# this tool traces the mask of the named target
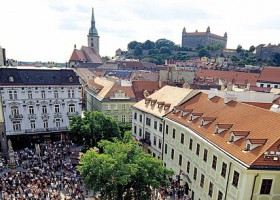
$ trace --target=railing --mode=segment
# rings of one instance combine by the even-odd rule
[[[13,114],[15,115],[10,115],[9,118],[13,120],[14,119],[22,119],[23,117],[23,115],[21,114]]]
[[[77,112],[67,112],[68,117],[71,117],[79,115],[79,113]]]

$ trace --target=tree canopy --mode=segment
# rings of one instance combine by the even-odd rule
[[[162,165],[162,161],[146,153],[139,147],[139,143],[132,140],[130,133],[127,133],[122,140],[114,139],[113,142],[104,140],[98,143],[98,147],[103,148],[103,153],[100,154],[92,149],[89,150],[82,156],[81,161],[82,165],[78,167],[81,174],[87,187],[91,188],[95,192],[100,192],[102,200],[109,199],[115,200],[124,199],[132,199],[132,197],[137,200],[144,199],[149,199],[152,191],[151,188],[157,188],[163,185],[168,185],[168,181],[167,177],[173,174],[173,171],[167,169]]]
[[[103,139],[111,140],[115,137],[120,138],[122,137],[122,134],[116,121],[112,118],[103,114],[103,113],[95,111],[91,112],[84,112],[84,117],[78,116],[74,117],[70,126],[70,135],[76,143],[83,143],[86,148],[95,146],[100,141]]]

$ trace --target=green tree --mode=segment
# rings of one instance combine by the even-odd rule
[[[239,53],[243,52],[242,46],[240,45],[239,44],[236,50],[237,53]]]
[[[164,46],[160,48],[160,53],[163,54],[171,54],[171,51],[169,47],[165,46]]]
[[[252,45],[251,47],[250,45],[249,52],[254,52],[255,51],[255,47]]]
[[[159,49],[162,47],[167,47],[171,50],[174,50],[176,45],[175,44],[174,42],[166,39],[160,39],[156,41],[155,44],[156,48]]]
[[[72,122],[70,126],[70,132],[69,130],[70,135],[76,143],[84,145],[85,149],[95,146],[97,143],[103,139],[111,140],[115,137],[120,138],[122,137],[121,133],[116,121],[112,118],[103,114],[103,113],[95,111],[91,112],[84,112],[84,117],[78,116],[74,117]]]
[[[198,55],[200,57],[205,57],[203,56],[209,57],[210,56],[209,51],[204,48],[203,48],[199,50]]]
[[[142,49],[149,50],[154,48],[155,47],[155,43],[149,40],[146,40],[142,45]]]
[[[151,193],[151,188],[157,188],[163,185],[168,185],[167,176],[173,175],[173,171],[167,169],[162,165],[162,161],[156,158],[154,158],[149,154],[145,153],[139,146],[138,142],[134,142],[131,137],[130,133],[125,135],[123,140],[114,139],[113,142],[102,140],[99,144],[98,142],[99,147],[103,149],[103,153],[99,154],[92,149],[89,150],[82,156],[81,161],[82,165],[78,167],[81,174],[87,187],[91,188],[95,192],[99,192],[101,195],[101,200],[109,199],[116,200],[125,199],[129,200],[133,198],[137,200],[144,199],[150,199]]]
[[[149,51],[149,55],[158,54],[160,53],[158,49],[150,49]]]
[[[110,60],[111,59],[107,56],[104,56],[101,58],[103,62],[106,62]]]
[[[141,46],[142,44],[142,43],[135,41],[131,41],[128,45],[128,49],[131,50],[136,48],[136,46]]]
[[[139,45],[137,45],[134,50],[134,56],[138,56],[142,55],[142,47]]]
[[[275,61],[276,66],[280,66],[280,54],[278,53],[276,53],[273,57],[274,63]]]

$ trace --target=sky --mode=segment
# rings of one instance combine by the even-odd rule
[[[251,45],[266,44],[280,44],[280,23],[279,0],[198,0],[93,0],[0,0],[0,46],[6,49],[6,57],[21,61],[44,61],[65,62],[69,60],[75,44],[78,49],[83,45],[87,46],[87,36],[90,26],[92,6],[94,8],[96,25],[100,38],[100,56],[114,56],[117,49],[126,50],[128,42],[135,40],[141,42],[148,40],[156,41],[158,39],[165,38],[173,41],[181,46],[181,36],[182,30],[185,26],[187,32],[192,32],[196,30],[204,32],[209,25],[212,33],[223,36],[226,31],[228,35],[227,48],[235,48],[240,44],[247,50]]]

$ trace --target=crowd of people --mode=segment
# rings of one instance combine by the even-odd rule
[[[69,157],[74,144],[69,141],[67,142],[56,142],[52,143],[50,142],[38,145],[37,148],[33,149],[26,148],[19,151],[15,151],[15,161],[18,166],[15,172],[3,170],[0,176],[0,190],[2,199],[13,200],[15,199],[20,200],[34,200],[41,199],[52,200],[63,199],[61,200],[70,199],[74,199],[81,200],[85,199],[84,191],[86,191],[83,185],[81,177],[75,166],[71,164]]]

